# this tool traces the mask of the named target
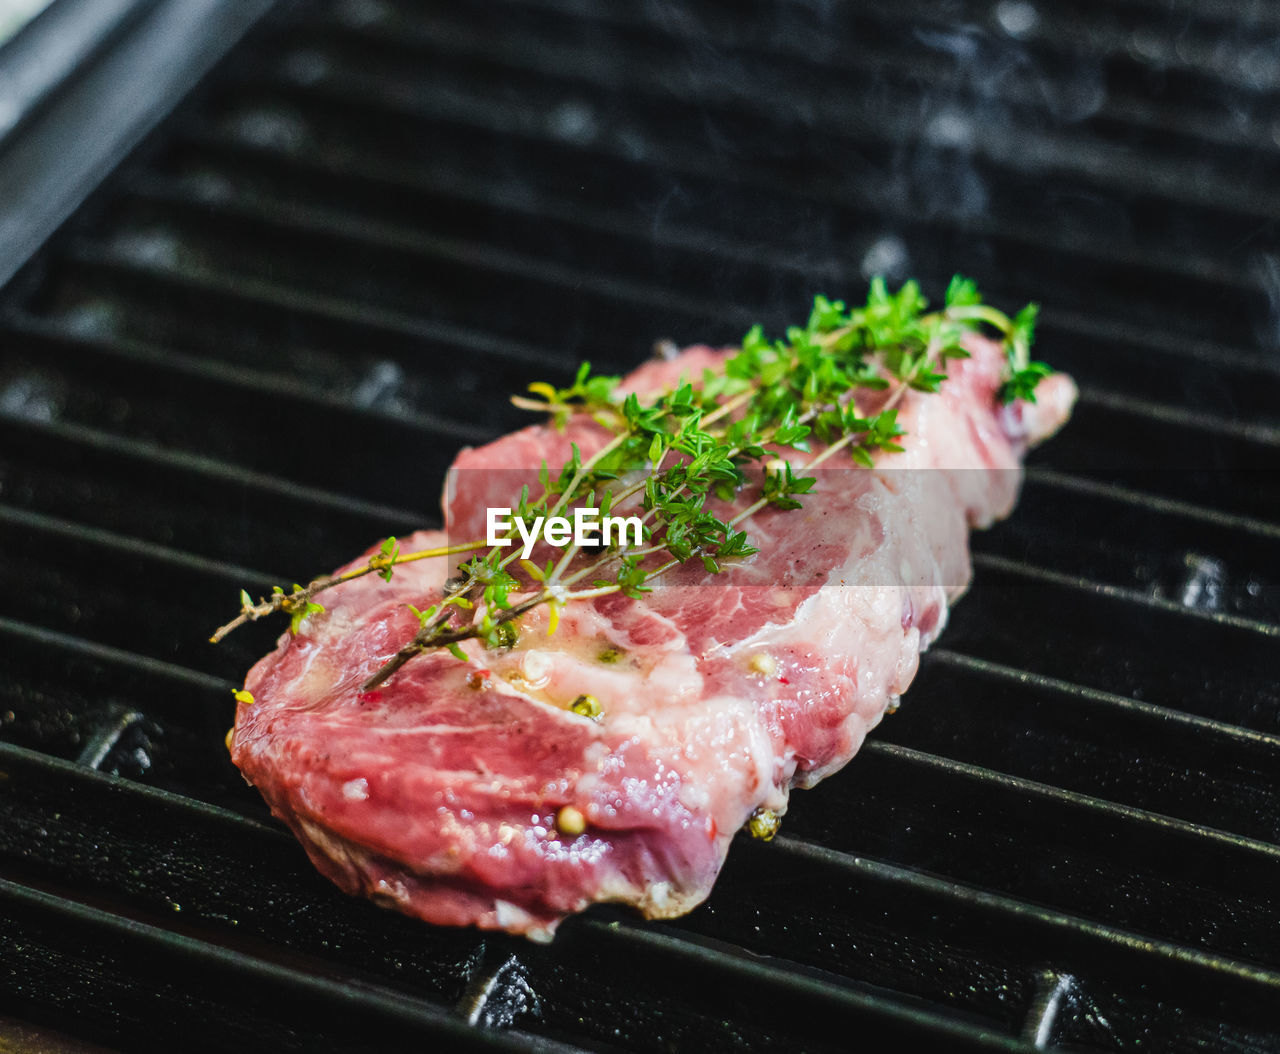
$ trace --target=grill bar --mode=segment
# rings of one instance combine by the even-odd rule
[[[973,254],[974,238],[986,234],[983,219],[966,217],[962,226],[928,205],[896,203],[888,195],[865,190],[855,195],[848,189],[888,178],[874,171],[848,170],[813,175],[801,185],[788,173],[771,176],[766,165],[735,168],[717,195],[723,202],[727,188],[745,183],[742,200],[768,200],[776,211],[781,201],[796,200],[797,223],[779,226],[776,243],[784,247],[799,235],[802,242],[812,222],[806,202],[851,209],[848,227],[883,231],[885,217],[894,218],[914,273],[932,274],[957,269],[1012,273],[1015,267],[1062,306],[1127,319],[1137,314],[1142,323],[1208,338],[1253,343],[1255,320],[1267,314],[1266,299],[1251,280],[1244,286],[1209,283],[1207,296],[1204,279],[1163,272],[1158,282],[1140,279],[1132,268],[1143,262],[1136,258],[1116,259],[1099,274],[1095,294],[1083,300],[1060,276],[1081,268],[1080,247],[1063,245],[1058,256],[1025,252],[1053,239],[1053,216],[1035,213],[982,239],[987,249],[980,260]],[[257,126],[270,121],[307,128],[312,115],[351,112],[340,131],[330,132],[327,138],[350,142],[345,150],[360,153],[361,127],[366,138],[387,124],[425,118],[420,136],[435,140],[434,125],[441,118],[473,127],[495,113],[491,109],[423,113],[428,100],[406,102],[370,86],[346,81],[332,84],[284,85],[274,90],[279,101],[230,118],[230,124],[248,125],[253,137],[290,134],[259,132]],[[496,154],[489,162],[472,148],[462,169],[502,167],[501,147],[515,136],[534,136],[550,157],[563,156],[566,146],[545,132],[545,112],[570,103],[550,98],[530,110],[521,123],[504,118],[500,126],[475,128]],[[677,180],[683,185],[717,171],[701,152],[685,159],[671,172],[680,147],[663,145],[664,168],[659,182],[668,194]],[[605,169],[626,159],[625,144],[593,143],[592,155],[581,162],[584,175],[599,186],[597,154],[604,153]],[[1246,233],[1269,221],[1274,211],[1247,219]],[[1029,223],[1040,234],[1040,243],[1024,244]],[[256,99],[264,86],[252,81],[244,89]],[[641,194],[632,165],[626,165],[629,184]],[[1038,199],[1046,192],[1039,174],[1032,185]],[[1242,288],[1255,290],[1242,306],[1240,294]],[[928,226],[909,217],[927,214]],[[938,241],[946,233],[952,235],[945,246]],[[877,237],[867,237],[863,246],[870,246]],[[312,102],[305,111],[298,102]],[[996,284],[991,295],[1003,292]]]
[[[404,534],[422,524],[416,515],[238,470],[235,466],[116,439],[106,433],[44,422],[0,418],[0,492],[11,506],[65,521],[85,523],[121,536],[208,558],[231,562],[247,559],[255,564],[304,574],[315,568],[297,567],[300,544],[325,566],[337,566],[381,536]],[[160,487],[166,500],[158,506],[153,495]]]
[[[1234,615],[1219,611],[1201,609],[1142,592],[1090,581],[994,554],[976,554],[973,561],[976,569],[998,571],[1024,579],[1030,579],[1050,585],[1089,592],[1126,603],[1142,606],[1184,618],[1207,621],[1220,626],[1252,632],[1268,638],[1280,639],[1280,625],[1271,622]]]
[[[763,255],[745,241],[740,247],[691,231],[666,228],[654,233],[651,222],[616,211],[595,214],[544,198],[535,204],[520,198],[500,182],[479,176],[464,181],[382,173],[363,158],[339,164],[340,177],[318,159],[243,145],[220,136],[202,141],[174,163],[181,181],[197,199],[248,198],[258,210],[287,208],[296,213],[304,186],[317,203],[315,224],[323,226],[335,210],[362,212],[393,225],[413,215],[442,214],[472,237],[492,226],[495,238],[510,240],[523,224],[536,232],[521,239],[537,243],[540,225],[551,219],[574,230],[580,260],[583,240],[636,243],[638,260],[645,259],[641,250],[656,237],[683,257],[708,254],[738,270],[762,272],[753,284],[780,280],[779,271],[790,281],[814,281],[812,260]],[[1134,328],[1125,329],[1122,339],[1086,319],[1065,317],[1059,310],[1050,319],[1054,353],[1095,376],[1104,362],[1108,385],[1131,387],[1165,375],[1151,370],[1152,355],[1207,353],[1202,349],[1142,332],[1140,354],[1134,354]],[[1199,399],[1235,408],[1245,404],[1272,415],[1279,380],[1274,363],[1211,348],[1212,364],[1200,377],[1172,374],[1169,394],[1174,402],[1196,389]],[[1064,328],[1071,338],[1108,341],[1105,361],[1096,347],[1082,354],[1071,340],[1062,340]],[[1224,380],[1221,368],[1226,363],[1242,368],[1245,375]]]
[[[945,714],[907,704],[877,732],[877,741],[905,744],[990,770],[1077,792],[1273,843],[1280,842],[1275,774],[1280,737],[989,662],[946,649],[935,649],[922,664],[916,688],[927,697],[947,698]]]
[[[611,35],[609,59],[594,60],[589,46],[562,41],[564,34],[548,26],[538,46],[508,41],[496,26],[470,20],[465,29],[435,20],[429,26],[418,19],[409,27],[399,22],[367,27],[343,26],[340,33],[303,34],[288,53],[306,57],[283,65],[283,77],[305,84],[330,77],[320,64],[304,60],[318,54],[355,82],[376,86],[367,94],[380,96],[376,84],[391,82],[416,101],[415,85],[431,82],[441,64],[469,63],[451,85],[477,80],[477,64],[500,64],[508,81],[519,74],[539,78],[535,83],[568,87],[588,83],[597,95],[602,87],[630,93],[627,102],[635,107],[637,93],[662,99],[668,115],[673,98],[727,123],[746,110],[754,119],[778,122],[771,132],[776,142],[794,139],[793,105],[800,84],[811,91],[809,121],[829,125],[832,136],[854,133],[860,142],[895,148],[905,127],[915,127],[921,101],[940,113],[938,86],[922,94],[920,80],[890,89],[883,81],[859,80],[857,69],[842,64],[838,80],[824,80],[812,70],[788,83],[785,76],[798,65],[769,65],[765,54],[747,52],[739,61],[758,64],[754,78],[702,75],[674,40],[656,63],[654,46],[643,47],[635,61],[619,60],[628,47],[626,34]],[[981,171],[984,162],[994,163],[990,175],[1021,169],[1040,174],[1065,172],[1129,194],[1140,191],[1220,210],[1225,198],[1239,208],[1243,197],[1228,154],[1216,143],[1213,166],[1206,155],[1188,179],[1184,149],[1176,162],[1148,142],[1141,159],[1128,150],[1115,150],[1097,136],[1081,151],[1081,135],[1065,126],[1046,133],[1043,119],[1019,122],[1018,108],[987,99],[967,100],[988,108],[991,123],[1022,123],[1015,136],[974,135],[972,163]],[[1265,179],[1252,180],[1253,206],[1270,217],[1275,215],[1276,199],[1268,194]],[[966,103],[962,92],[941,96],[950,105]],[[934,147],[957,145],[939,137]],[[916,38],[915,53],[928,52]]]
[[[129,919],[0,878],[0,936],[11,971],[27,973],[32,987],[65,994],[62,1012],[121,1042],[133,1042],[144,1031],[152,1043],[173,1043],[208,1051],[269,1042],[276,1050],[306,1051],[318,1043],[338,1043],[344,1050],[371,1051],[443,1037],[457,1050],[562,1051],[582,1049],[522,1035],[472,1029],[442,1008],[388,990],[315,976],[296,966],[286,967],[204,942],[195,942],[162,926]],[[273,1004],[308,1022],[305,1030],[283,1026],[268,1007]],[[41,1001],[19,998],[17,1003],[47,1014]],[[91,1000],[77,999],[78,990],[94,993]],[[195,1023],[200,1030],[196,1038],[187,1030]]]
[[[580,202],[559,199],[550,171],[542,195],[531,201],[527,187],[500,172],[475,171],[463,176],[452,170],[434,171],[364,154],[352,156],[258,142],[193,121],[179,129],[171,153],[157,162],[167,179],[176,179],[191,196],[215,202],[228,197],[246,197],[259,203],[312,201],[320,208],[341,208],[395,221],[436,208],[444,215],[436,221],[456,224],[459,213],[501,213],[504,227],[533,218],[549,219],[611,238],[650,245],[655,242],[674,252],[711,255],[739,266],[752,264],[795,273],[810,281],[821,262],[772,251],[767,256],[739,230],[710,233],[631,215],[620,207],[584,208]],[[1207,341],[1191,342],[1142,327],[1100,324],[1095,315],[1069,313],[1058,307],[1054,310],[1054,325],[1075,335],[1112,340],[1120,352],[1137,343],[1149,355],[1194,356],[1261,373],[1276,373],[1276,364],[1247,349],[1231,349]],[[435,127],[433,138],[449,134],[447,127]],[[473,237],[482,225],[465,228]]]

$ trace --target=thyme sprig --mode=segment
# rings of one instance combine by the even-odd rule
[[[363,566],[252,602],[242,591],[240,615],[213,635],[217,641],[239,625],[281,610],[289,614],[295,633],[306,618],[323,610],[315,594],[371,572],[390,580],[395,566],[411,560],[475,552],[448,582],[440,601],[414,613],[420,625],[413,638],[364,683],[365,691],[377,687],[419,653],[443,647],[465,660],[460,644],[474,638],[490,649],[513,646],[521,616],[545,604],[551,634],[566,603],[618,593],[637,598],[661,575],[697,557],[708,574],[757,552],[741,525],[765,507],[798,509],[817,479],[804,473],[841,454],[869,468],[878,452],[901,452],[898,405],[909,390],[935,394],[947,378],[947,361],[967,357],[964,335],[985,329],[1001,339],[1007,358],[1000,400],[1034,399],[1036,386],[1050,368],[1029,358],[1038,308],[1033,303],[1011,317],[984,303],[974,283],[957,275],[947,289],[944,307],[931,313],[915,281],[892,293],[881,278],[873,280],[865,303],[853,307],[818,296],[806,324],[789,328],[784,339],[768,339],[760,326],[751,328],[721,374],[709,370],[696,382],[686,380],[651,399],[620,391],[621,377],[594,374],[586,362],[566,388],[535,382],[514,404],[547,414],[560,430],[575,416],[585,415],[613,434],[605,445],[584,459],[575,444],[568,461],[557,470],[543,462],[536,499],[525,486],[513,514],[522,519],[559,516],[571,506],[598,508],[602,517],[625,506],[639,512],[644,531],[641,545],[596,547],[585,557],[574,544],[541,567],[518,559],[519,551],[475,542],[406,554],[392,537]],[[755,491],[755,499],[726,520],[716,504],[736,501],[743,491]],[[865,417],[854,396],[861,390],[872,394],[862,404],[876,408]],[[809,458],[797,467],[791,463],[799,454]]]
[[[272,594],[255,602],[246,590],[240,590],[241,610],[236,617],[218,628],[210,638],[211,643],[218,643],[238,627],[279,612],[289,614],[291,621],[291,632],[296,634],[306,617],[325,611],[324,606],[312,600],[318,593],[369,574],[376,574],[389,583],[395,566],[409,562],[471,551],[483,545],[482,541],[401,554],[398,540],[391,536],[382,542],[378,550],[365,565],[334,575],[320,576],[304,586],[295,583],[289,593],[279,586],[274,586]]]

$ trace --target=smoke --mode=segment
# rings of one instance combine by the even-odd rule
[[[1267,315],[1259,320],[1256,329],[1258,341],[1265,348],[1272,350],[1280,349],[1280,256],[1270,253],[1258,253],[1251,259],[1250,271],[1266,299],[1268,307]]]
[[[1013,142],[1016,148],[1057,127],[1087,120],[1106,102],[1106,90],[1099,62],[1073,56],[1071,62],[1050,64],[1046,55],[1034,53],[1026,41],[1042,22],[1038,8],[1027,0],[1002,0],[993,7],[988,25],[964,20],[916,27],[912,38],[931,58],[915,87],[915,114],[909,117],[894,160],[895,189],[901,206],[916,208],[926,219],[942,215],[961,220],[987,215],[993,192],[984,170],[990,161],[1003,156],[998,144]]]
[[[1039,20],[1039,15],[1034,5],[1026,0],[1002,0],[993,8],[993,15],[1000,28],[1012,38],[1021,39],[1037,27]]]
[[[902,282],[910,273],[910,257],[905,243],[895,235],[886,235],[873,240],[861,257],[859,270],[863,278],[868,280],[879,275],[892,283]]]
[[[1226,571],[1222,561],[1213,557],[1191,552],[1184,554],[1185,574],[1178,599],[1184,606],[1200,610],[1216,611],[1222,609],[1225,586]]]

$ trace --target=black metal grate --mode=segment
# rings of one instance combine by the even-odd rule
[[[940,1049],[1280,1049],[1280,245],[1280,15],[1252,0],[688,2],[319,0],[281,4],[115,172],[0,296],[0,1012],[129,1048],[398,1049],[432,1038],[451,1049],[870,1049],[922,1039]],[[998,302],[1043,301],[1042,356],[1078,377],[1084,397],[1072,426],[1037,456],[1015,519],[975,539],[977,582],[909,694],[845,773],[796,798],[779,840],[737,847],[710,903],[677,923],[652,925],[603,909],[567,923],[551,948],[421,925],[335,893],[224,760],[231,687],[272,639],[272,627],[209,648],[204,639],[241,585],[256,589],[328,568],[379,537],[433,521],[442,472],[456,450],[518,423],[502,396],[536,378],[566,376],[581,357],[625,369],[658,338],[730,342],[753,320],[780,329],[816,291],[856,292],[870,272],[919,277],[936,294],[954,269],[973,274]]]

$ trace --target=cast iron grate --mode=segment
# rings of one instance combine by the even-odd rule
[[[1275,571],[1280,535],[1280,249],[1276,249],[1280,19],[1246,0],[1186,2],[700,2],[312,0],[278,7],[120,167],[0,295],[0,1010],[128,1047],[391,1049],[433,1037],[455,1049],[837,1049],[921,1039],[949,1049],[1280,1049],[1280,602]],[[857,290],[871,272],[920,277],[936,295],[954,269],[972,273],[1001,302],[1044,301],[1043,355],[1083,383],[1077,421],[1037,457],[1016,518],[976,539],[977,582],[909,695],[846,772],[796,799],[779,840],[738,846],[711,902],[679,923],[649,926],[604,910],[567,924],[552,947],[429,928],[340,896],[319,879],[223,757],[231,685],[271,640],[271,628],[210,648],[204,638],[234,594],[331,566],[374,539],[432,521],[442,473],[455,450],[518,423],[502,396],[536,378],[566,376],[581,357],[623,369],[658,339],[730,342],[753,320],[778,329],[817,291]]]

